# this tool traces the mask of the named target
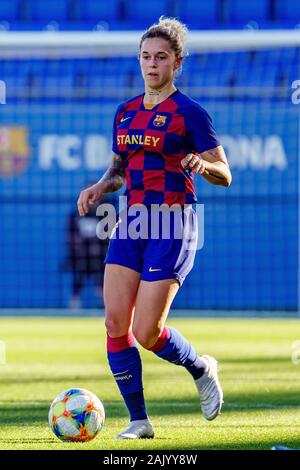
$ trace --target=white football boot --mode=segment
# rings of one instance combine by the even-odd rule
[[[154,437],[154,431],[151,423],[148,419],[145,419],[141,420],[137,420],[130,422],[129,426],[121,433],[116,436],[116,439],[150,439]]]
[[[201,410],[203,415],[206,419],[210,421],[216,418],[218,414],[220,414],[223,402],[223,393],[218,377],[218,370],[217,363],[216,359],[210,356],[203,355],[201,358],[207,365],[207,369],[205,373],[200,378],[195,380],[196,386],[198,390],[200,400]]]

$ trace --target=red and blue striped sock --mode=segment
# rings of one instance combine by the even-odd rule
[[[206,363],[198,356],[196,351],[193,347],[176,329],[165,326],[162,333],[155,344],[149,349],[161,358],[178,365],[185,367],[195,380],[201,377],[204,373],[206,369]]]
[[[112,338],[107,334],[107,352],[108,360],[112,373],[129,412],[131,421],[146,419],[147,417],[145,402],[143,393],[142,376],[142,365],[140,355],[136,345],[135,340],[131,332],[119,338]]]

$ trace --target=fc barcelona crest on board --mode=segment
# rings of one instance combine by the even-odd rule
[[[14,126],[10,127],[0,127],[0,177],[11,177],[24,172],[27,168],[29,163],[30,151],[28,140],[28,131],[26,127],[20,126]]]

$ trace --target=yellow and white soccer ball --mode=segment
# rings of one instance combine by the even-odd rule
[[[100,432],[104,425],[105,417],[105,411],[102,403],[98,397],[90,391],[80,388],[73,388],[60,393],[53,401],[50,407],[48,418],[50,427],[56,436],[63,441],[76,442],[85,442],[91,440]]]

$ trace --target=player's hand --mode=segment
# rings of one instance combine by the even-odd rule
[[[102,195],[102,191],[100,187],[96,184],[84,190],[80,193],[77,203],[78,211],[80,216],[85,216],[88,212],[89,211],[89,207],[96,203],[98,201],[100,201]]]
[[[206,162],[197,154],[189,153],[185,158],[181,160],[181,164],[184,169],[190,169],[197,173],[203,174],[206,168]]]

